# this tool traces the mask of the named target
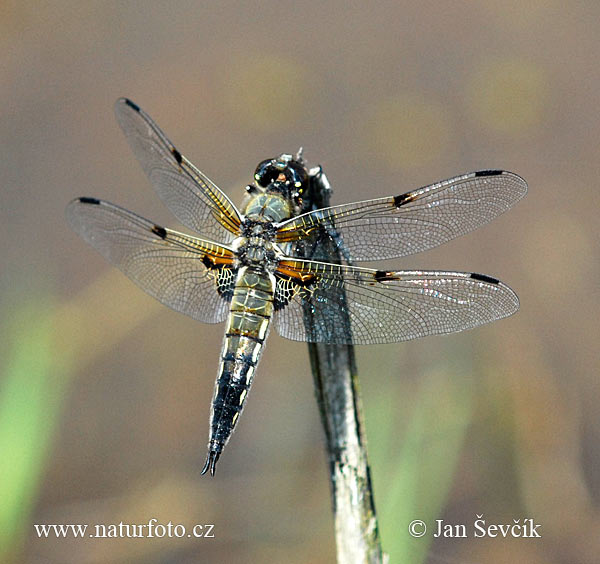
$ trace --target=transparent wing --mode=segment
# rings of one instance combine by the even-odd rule
[[[461,331],[511,315],[519,309],[519,302],[516,295],[508,286],[489,276],[471,273],[431,271],[383,271],[311,261],[283,259],[276,272],[275,325],[280,335],[292,340],[338,344],[366,344],[398,342],[426,336]],[[343,321],[350,318],[350,329]]]
[[[527,186],[525,180],[513,173],[497,170],[470,173],[421,188],[401,195],[341,205],[314,211],[295,217],[278,225],[277,242],[282,243],[296,241],[310,236],[320,231],[335,235],[336,243],[349,252],[351,259],[355,261],[390,259],[408,255],[430,249],[475,229],[506,211],[526,194]]]
[[[214,323],[223,321],[226,317],[234,286],[236,270],[232,268],[233,254],[231,250],[211,242],[185,235],[159,226],[133,213],[110,203],[92,198],[77,198],[67,206],[66,214],[72,228],[94,247],[109,261],[120,269],[141,288],[167,306],[203,322]]]
[[[183,224],[206,237],[228,243],[238,234],[241,221],[239,212],[227,196],[209,179],[178,151],[151,118],[138,106],[126,98],[120,98],[115,105],[115,115],[134,153],[162,201]]]

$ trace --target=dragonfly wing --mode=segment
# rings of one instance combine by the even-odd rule
[[[489,276],[471,273],[432,271],[383,271],[312,261],[283,259],[276,272],[275,325],[280,335],[292,340],[339,344],[366,344],[398,342],[426,336],[444,334],[472,328],[513,314],[520,308],[517,296],[508,286]],[[350,328],[344,320],[350,319]]]
[[[400,195],[341,205],[313,211],[293,218],[278,225],[277,242],[283,243],[301,240],[321,231],[335,235],[337,245],[347,250],[353,261],[378,260],[396,258],[430,249],[469,232],[490,221],[507,210],[525,195],[527,188],[526,182],[516,174],[506,171],[493,170],[475,172],[456,177]]]
[[[229,249],[212,242],[189,236],[161,227],[137,215],[111,203],[92,198],[77,198],[67,206],[66,214],[72,228],[94,247],[110,262],[120,269],[141,288],[164,304],[197,320],[208,323],[218,323],[226,318],[235,283],[236,271],[233,267],[233,252]]]
[[[162,201],[183,224],[204,236],[229,243],[238,234],[241,222],[241,216],[234,204],[217,186],[178,151],[148,114],[127,98],[120,98],[115,105],[115,115],[134,153]]]

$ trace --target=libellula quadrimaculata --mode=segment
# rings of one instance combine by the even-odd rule
[[[486,275],[462,272],[377,270],[353,266],[352,262],[397,258],[429,249],[473,230],[506,211],[527,193],[526,182],[516,174],[496,169],[465,174],[403,194],[308,211],[303,208],[303,195],[315,177],[325,181],[320,168],[308,169],[301,155],[283,155],[260,162],[255,173],[255,183],[246,187],[246,199],[241,212],[219,188],[178,151],[148,115],[129,99],[119,99],[115,107],[116,117],[142,167],[162,200],[182,224],[206,238],[193,237],[158,225],[120,207],[95,198],[83,197],[73,200],[67,208],[67,217],[74,230],[150,295],[171,308],[206,323],[227,322],[211,411],[208,454],[202,473],[215,471],[216,464],[238,421],[272,322],[281,336],[299,341],[341,344],[391,343],[472,328],[513,314],[520,307],[516,293],[498,280]],[[344,264],[303,258],[295,251],[302,242],[327,236],[346,259]],[[304,323],[307,310],[312,323]]]

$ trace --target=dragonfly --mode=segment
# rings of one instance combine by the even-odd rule
[[[309,191],[313,185],[329,187],[321,167],[309,169],[301,154],[284,154],[260,162],[240,208],[177,149],[145,111],[129,99],[121,98],[115,104],[116,118],[128,142],[159,197],[181,223],[201,236],[192,236],[159,225],[117,205],[92,197],[80,197],[70,202],[65,213],[72,228],[147,293],[169,307],[204,323],[227,322],[211,407],[208,452],[202,472],[214,475],[217,463],[236,426],[243,409],[272,324],[283,338],[299,341],[347,345],[390,343],[465,330],[512,315],[520,308],[516,292],[492,276],[468,272],[372,269],[355,266],[355,262],[394,259],[430,249],[480,227],[509,209],[526,194],[527,184],[522,177],[504,170],[484,170],[464,174],[402,194],[317,209],[306,209]],[[340,251],[341,260],[315,260],[300,250],[326,240]]]

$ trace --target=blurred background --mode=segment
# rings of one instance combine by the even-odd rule
[[[163,225],[180,227],[152,190],[112,116],[114,99],[127,95],[150,114],[184,153],[238,203],[258,161],[303,146],[310,164],[322,164],[334,188],[333,204],[395,194],[481,167],[510,169],[528,180],[530,192],[513,210],[476,232],[424,254],[385,264],[385,268],[433,268],[482,272],[501,278],[519,293],[522,310],[513,317],[473,331],[401,344],[358,348],[357,353],[375,495],[383,544],[393,563],[596,563],[600,552],[600,442],[598,184],[600,82],[598,2],[531,1],[327,3],[266,1],[252,5],[235,2],[6,2],[0,3],[0,316],[0,562],[45,563],[334,562],[335,554],[328,475],[306,346],[271,335],[246,410],[213,478],[198,475],[205,456],[209,408],[224,327],[203,325],[163,307],[138,289],[67,227],[63,209],[74,196],[90,195],[115,202]],[[145,524],[152,518],[163,524],[214,524],[214,539],[38,538],[32,524]],[[541,525],[542,539],[472,538],[472,524],[479,514],[490,524],[531,518]],[[412,519],[469,524],[469,538],[410,538],[406,528]]]

